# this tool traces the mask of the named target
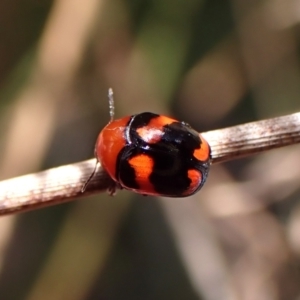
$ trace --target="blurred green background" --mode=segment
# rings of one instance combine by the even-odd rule
[[[100,130],[109,121],[107,89],[112,86],[115,95],[116,117],[147,111],[170,115],[187,122],[200,131],[204,131],[299,111],[300,105],[299,40],[300,2],[292,0],[268,0],[264,1],[138,0],[55,0],[5,0],[0,3],[0,180],[87,159],[93,156],[94,143]],[[101,194],[83,200],[17,215],[0,218],[0,299],[52,300],[185,299],[225,300],[230,299],[257,300],[300,299],[300,229],[300,165],[299,146],[296,145],[221,165],[213,166],[207,183],[200,193],[185,199],[144,197],[122,190],[114,198]]]

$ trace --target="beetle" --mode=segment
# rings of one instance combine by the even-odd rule
[[[129,116],[114,120],[114,108],[113,91],[109,88],[110,121],[99,134],[95,147],[95,155],[97,160],[115,183],[115,187],[110,191],[113,193],[117,187],[129,190],[145,195],[154,195],[172,197],[186,197],[192,195],[202,188],[208,175],[210,165],[211,151],[209,144],[201,135],[188,124],[169,117],[149,112],[145,112]]]

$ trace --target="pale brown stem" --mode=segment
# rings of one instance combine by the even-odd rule
[[[80,192],[82,187],[93,171],[96,163],[95,159],[51,169],[37,173],[6,180],[0,182],[0,215],[22,212],[69,201],[88,195],[103,192],[112,186],[113,182],[99,164],[96,174],[89,183],[84,193]],[[300,142],[300,113],[296,113],[291,115],[260,121],[245,124],[218,130],[202,133],[209,143],[212,150],[212,164],[219,163],[251,155],[271,149],[298,143]]]
[[[212,163],[219,163],[259,153],[263,151],[298,143],[300,142],[300,113],[297,113],[289,115],[270,119],[248,123],[236,126],[207,132],[202,134],[206,138],[210,145],[212,150]]]

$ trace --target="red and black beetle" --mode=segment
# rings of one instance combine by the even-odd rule
[[[113,98],[112,91],[110,88],[109,92],[111,116],[111,120],[103,129],[100,133],[95,146],[95,156],[102,166],[118,186],[145,195],[155,195],[171,197],[184,197],[189,196],[200,190],[206,180],[209,171],[211,154],[210,148],[208,143],[198,132],[193,129],[186,123],[164,116],[147,112],[125,117],[117,120],[113,120]]]

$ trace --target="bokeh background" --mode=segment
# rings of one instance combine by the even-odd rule
[[[94,143],[99,132],[109,119],[107,93],[109,86],[114,88],[117,117],[147,111],[170,115],[187,122],[200,131],[204,131],[299,111],[300,107],[299,36],[300,0],[175,0],[2,0],[0,4],[0,180],[87,159],[93,156]],[[300,146],[291,146],[245,159],[213,166],[207,183],[201,192],[189,198],[176,199],[145,197],[121,190],[114,198],[103,194],[66,204],[12,216],[0,218],[0,300],[79,300],[156,299],[255,300],[300,299]]]

